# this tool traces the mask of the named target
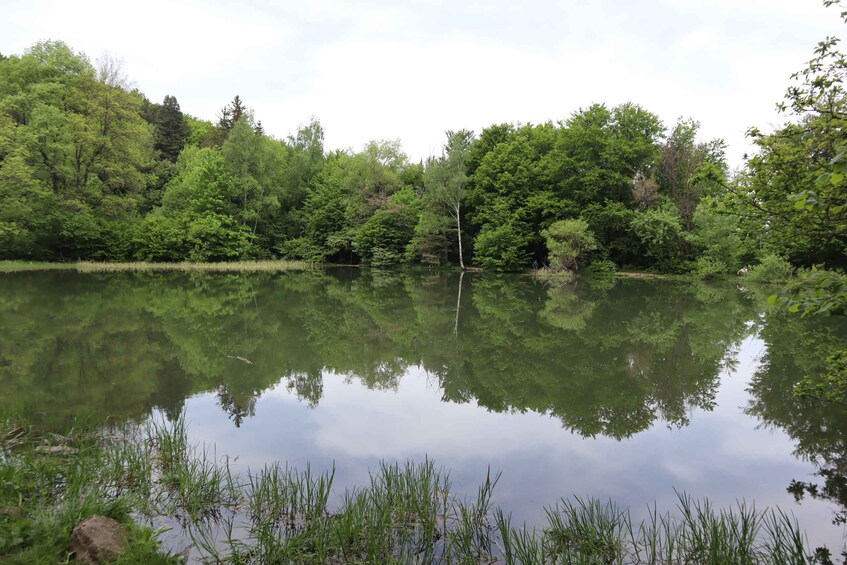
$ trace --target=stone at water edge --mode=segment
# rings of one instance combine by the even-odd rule
[[[108,562],[114,560],[125,553],[127,549],[129,532],[127,528],[113,519],[101,516],[92,516],[79,523],[73,530],[70,545],[70,551],[74,554],[76,562],[89,563]]]
[[[23,517],[23,513],[21,509],[17,507],[11,506],[0,508],[0,516],[7,516],[14,519],[21,518]]]
[[[73,455],[79,452],[74,448],[66,446],[57,445],[55,446],[39,446],[34,449],[38,453],[61,456]]]

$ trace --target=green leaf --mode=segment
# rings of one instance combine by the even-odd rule
[[[843,180],[844,176],[844,174],[840,173],[833,173],[830,177],[830,183],[833,185],[837,185]]]

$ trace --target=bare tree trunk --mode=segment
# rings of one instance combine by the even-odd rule
[[[462,234],[460,220],[460,206],[457,204],[455,208],[455,214],[457,225],[458,243],[458,247],[460,266],[464,273],[465,267],[463,261],[462,238]]]

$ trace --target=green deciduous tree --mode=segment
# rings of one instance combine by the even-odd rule
[[[486,224],[476,238],[474,248],[476,262],[486,269],[498,271],[514,271],[527,267],[530,256],[526,250],[527,240],[525,236],[526,228],[513,221],[508,221],[501,224]]]
[[[239,221],[241,195],[220,153],[214,149],[187,148],[182,154],[177,164],[179,172],[166,187],[162,207],[148,216],[137,240],[139,258],[147,260],[189,260],[198,261],[223,260],[245,258],[252,253],[252,234],[249,228]]]
[[[553,175],[560,182],[562,193],[582,206],[595,202],[614,201],[630,204],[633,200],[633,181],[640,174],[644,174],[653,163],[658,154],[657,142],[664,129],[658,117],[635,104],[627,103],[610,109],[598,103],[573,114],[564,124],[556,143],[556,156]]]
[[[139,209],[144,203],[149,171],[153,161],[152,138],[149,126],[140,115],[142,101],[140,97],[125,90],[113,71],[97,73],[87,58],[59,42],[42,42],[29,49],[23,56],[11,58],[0,63],[0,113],[6,117],[0,123],[13,124],[13,129],[0,128],[8,154],[3,162],[15,163],[15,171],[7,171],[6,179],[20,175],[25,170],[32,181],[48,188],[56,199],[49,213],[51,226],[49,240],[33,245],[46,255],[39,258],[71,257],[97,258],[124,257],[124,244],[113,245],[109,238],[124,239],[137,218]],[[8,160],[11,155],[17,155],[18,159]],[[8,192],[11,198],[21,198]]]
[[[407,187],[390,196],[385,204],[374,213],[357,231],[354,242],[355,248],[364,261],[374,266],[383,267],[395,265],[405,260],[407,247],[412,239],[419,215],[420,201],[412,190]]]
[[[667,272],[674,272],[681,269],[681,248],[684,233],[681,216],[678,210],[672,204],[665,204],[664,206],[653,208],[635,215],[631,223],[633,231],[639,238],[645,247],[648,255],[653,261],[651,267],[655,269]]]
[[[699,121],[679,119],[661,149],[661,155],[655,168],[655,175],[658,185],[659,194],[667,196],[679,209],[686,231],[691,232],[694,226],[694,214],[698,204],[704,196],[721,192],[726,180],[725,143],[720,139],[707,142],[698,142],[697,137],[700,126]],[[706,167],[711,167],[710,174],[703,174]]]
[[[596,249],[597,245],[594,235],[591,231],[587,222],[581,219],[557,221],[541,233],[546,242],[550,267],[554,269],[561,269],[577,271],[586,254]]]
[[[746,263],[746,259],[752,258],[753,251],[745,244],[738,229],[738,218],[726,212],[720,202],[713,199],[707,198],[699,203],[692,217],[692,232],[686,236],[698,259],[707,258],[716,270],[716,274],[734,273]]]
[[[766,250],[786,254],[793,263],[802,265],[821,264],[842,268],[847,265],[847,183],[842,172],[833,169],[833,161],[847,141],[847,97],[844,90],[844,83],[847,76],[847,56],[839,50],[839,38],[828,37],[817,45],[812,59],[806,68],[793,75],[794,83],[788,89],[780,109],[791,116],[793,120],[769,135],[753,127],[750,133],[758,147],[758,153],[749,159],[747,172],[736,189],[734,202],[743,221],[748,224]]]

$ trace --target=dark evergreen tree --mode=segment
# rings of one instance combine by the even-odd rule
[[[154,147],[161,152],[163,159],[175,162],[184,147],[190,133],[187,121],[180,108],[178,101],[174,96],[166,95],[157,113]]]
[[[246,113],[246,108],[241,100],[239,95],[236,95],[230,105],[232,125],[239,121]]]
[[[218,127],[228,132],[232,130],[233,126],[243,117],[249,114],[248,113],[247,109],[239,95],[236,95],[228,105],[222,108],[219,114]]]
[[[227,132],[231,130],[234,123],[231,116],[231,111],[228,105],[222,108],[219,114],[217,126],[221,129]]]

